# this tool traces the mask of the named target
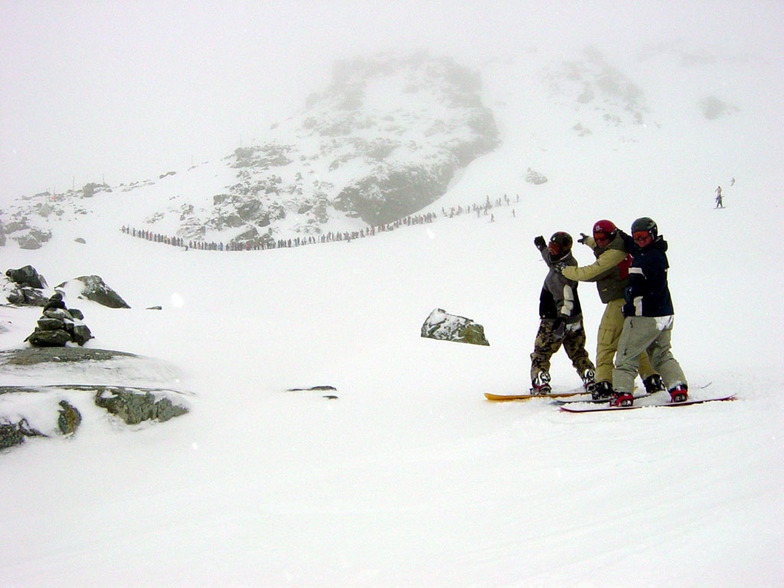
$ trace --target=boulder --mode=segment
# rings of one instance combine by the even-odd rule
[[[32,345],[36,347],[64,347],[67,343],[71,342],[71,337],[69,333],[63,329],[45,330],[36,329],[26,340]]]
[[[80,412],[72,405],[63,399],[59,404],[60,407],[58,419],[58,428],[63,435],[73,435],[76,431],[81,423],[82,417]]]
[[[52,232],[48,230],[44,231],[39,229],[31,228],[27,232],[15,237],[14,238],[21,249],[30,250],[36,250],[41,248],[43,244],[49,241],[52,237]]]
[[[36,269],[29,265],[28,265],[18,269],[8,269],[6,272],[6,276],[13,282],[23,287],[28,287],[38,289],[42,289],[47,287],[47,281],[38,273]]]
[[[12,447],[22,444],[26,437],[45,437],[46,435],[30,427],[26,419],[22,418],[19,422],[14,423],[6,418],[2,418],[0,422],[0,450],[6,449]]]
[[[23,443],[24,439],[24,435],[20,429],[19,425],[15,423],[5,422],[0,424],[0,450],[9,448]]]
[[[96,393],[94,401],[96,405],[121,418],[126,424],[133,425],[148,420],[156,420],[162,422],[187,413],[188,409],[180,404],[173,402],[169,396],[157,394],[151,392],[117,387],[118,388],[109,387]]]
[[[78,297],[87,299],[93,301],[110,308],[131,308],[115,291],[106,284],[100,276],[94,275],[82,276],[61,284],[56,287],[59,291],[75,287],[78,293]]]
[[[9,303],[20,306],[37,306],[42,307],[46,305],[48,299],[41,290],[28,287],[19,287],[8,290],[7,291],[6,297]]]
[[[421,330],[421,336],[427,338],[490,346],[485,336],[483,326],[476,323],[471,319],[450,314],[442,309],[434,309],[424,323]]]

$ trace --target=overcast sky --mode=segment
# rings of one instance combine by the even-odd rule
[[[784,28],[784,0],[573,1],[439,0],[262,0],[243,2],[228,0],[149,0],[45,1],[0,0],[0,204],[23,194],[66,189],[104,180],[111,185],[155,177],[164,171],[185,169],[191,163],[224,156],[274,123],[302,108],[308,92],[322,89],[328,81],[333,61],[393,49],[428,49],[478,66],[485,57],[511,55],[533,45],[545,51],[566,44],[578,47],[593,42],[608,50],[622,50],[656,40],[671,42],[681,38],[709,50],[754,51],[774,46],[780,49]]]

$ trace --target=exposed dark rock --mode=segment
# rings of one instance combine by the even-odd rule
[[[44,434],[30,427],[26,419],[24,418],[15,423],[7,419],[0,420],[0,450],[6,449],[12,447],[22,444],[26,437],[47,437]]]
[[[82,419],[81,413],[76,408],[63,399],[59,404],[60,407],[58,421],[58,428],[63,435],[71,435],[75,434],[81,423]]]
[[[61,284],[56,287],[59,290],[67,289],[75,282],[80,282],[79,287],[79,297],[93,301],[110,308],[131,308],[113,289],[106,284],[100,276],[93,275],[82,276]]]
[[[485,336],[483,326],[476,323],[471,319],[450,314],[442,309],[434,309],[424,323],[421,330],[421,337],[486,346],[490,345]]]
[[[75,343],[81,346],[93,338],[89,328],[82,322],[83,314],[77,309],[70,310],[66,308],[61,292],[56,292],[46,303],[42,316],[37,322],[34,332],[24,340],[36,347],[63,347],[70,343]]]
[[[24,436],[19,427],[19,423],[0,423],[0,450],[9,448],[21,444],[24,440]]]
[[[52,236],[52,232],[49,230],[43,230],[35,228],[30,228],[28,231],[20,235],[14,237],[21,249],[34,250],[41,248],[43,244],[49,241]]]
[[[39,289],[47,288],[47,283],[43,276],[39,274],[35,268],[30,265],[28,265],[18,269],[8,269],[6,272],[6,276],[13,282],[21,286]]]
[[[45,306],[49,298],[46,296],[39,290],[27,287],[11,289],[7,294],[6,297],[9,303],[20,306]]]
[[[164,422],[170,419],[187,413],[188,409],[182,405],[173,403],[168,396],[157,395],[149,391],[142,391],[120,387],[107,387],[97,393],[94,400],[96,405],[121,418],[126,424],[133,425],[149,420]]]
[[[0,367],[7,365],[11,367],[33,366],[44,363],[55,363],[60,364],[65,363],[91,361],[106,361],[118,358],[139,358],[139,356],[126,352],[93,348],[71,347],[61,348],[25,348],[0,351]]]

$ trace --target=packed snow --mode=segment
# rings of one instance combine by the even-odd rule
[[[685,118],[670,86],[650,97],[657,125],[580,137],[527,103],[548,104],[521,75],[517,89],[499,65],[485,74],[486,92],[504,133],[504,146],[470,165],[431,211],[439,213],[437,221],[347,242],[256,252],[190,251],[131,238],[121,232],[132,193],[104,195],[105,209],[61,227],[40,251],[0,248],[4,269],[31,264],[53,285],[84,274],[98,274],[134,308],[114,311],[79,299],[66,302],[82,310],[95,338],[87,346],[131,352],[149,358],[143,370],[118,369],[116,383],[152,383],[186,391],[191,413],[167,422],[126,428],[74,392],[67,397],[85,417],[73,439],[33,439],[0,455],[0,575],[4,586],[656,586],[772,586],[784,583],[784,418],[783,328],[779,297],[784,285],[775,247],[782,228],[781,112],[768,106],[780,92],[737,94],[740,112],[716,121]],[[653,408],[622,413],[566,414],[545,399],[501,404],[485,400],[483,392],[512,393],[527,390],[539,295],[546,269],[532,239],[564,229],[576,237],[604,217],[627,229],[638,216],[653,216],[669,243],[670,283],[676,311],[674,349],[697,398],[735,393],[738,400],[665,410]],[[421,324],[436,307],[483,324],[489,348],[420,338]],[[41,310],[1,307],[0,349],[22,348]],[[0,384],[94,382],[107,374],[64,374],[53,368],[0,375]],[[579,286],[591,353],[602,307],[592,283]],[[512,200],[486,214],[443,218],[441,210],[504,196]],[[553,358],[554,386],[573,389],[580,380],[562,351]],[[551,179],[538,187],[524,181],[528,165]],[[319,391],[287,392],[288,388],[334,385],[336,400]],[[713,209],[714,189],[725,186],[725,210]],[[574,245],[580,264],[593,261],[589,249]]]

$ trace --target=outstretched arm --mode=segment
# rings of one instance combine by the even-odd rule
[[[611,270],[625,259],[627,254],[625,252],[615,249],[610,249],[601,254],[594,263],[587,266],[579,267],[568,266],[563,269],[563,276],[571,280],[580,281],[595,281],[608,271]]]

